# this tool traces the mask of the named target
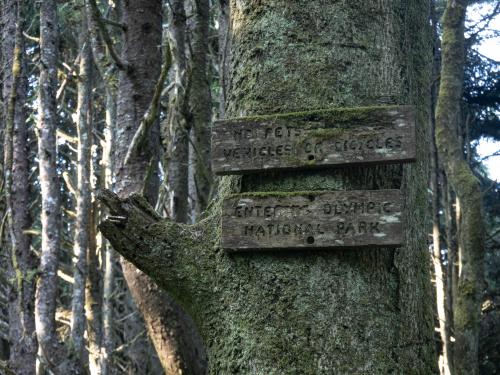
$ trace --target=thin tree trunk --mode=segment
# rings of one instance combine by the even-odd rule
[[[229,25],[229,15],[230,11],[229,6],[229,0],[218,0],[219,8],[219,15],[218,19],[219,23],[218,48],[219,50],[218,56],[220,93],[219,98],[219,118],[225,118],[225,109],[226,93],[228,77],[227,78],[228,68],[228,63],[227,59],[228,55]]]
[[[102,277],[98,251],[106,250],[101,245],[98,250],[96,224],[99,219],[99,212],[97,202],[93,202],[92,207],[91,219],[89,225],[89,244],[87,258],[88,273],[87,274],[86,288],[85,307],[87,326],[88,348],[88,367],[92,375],[102,375],[102,355],[101,350],[103,347],[103,342],[102,287]],[[99,243],[103,244],[102,236],[99,236]]]
[[[441,339],[442,351],[440,354],[440,370],[442,375],[450,375],[449,346],[448,327],[448,323],[446,311],[446,291],[445,273],[443,268],[441,250],[440,212],[439,199],[440,195],[438,179],[439,172],[438,157],[435,142],[431,140],[431,179],[432,201],[432,214],[433,260],[435,278],[436,300],[438,317],[439,331]],[[432,131],[434,135],[434,124],[432,124]]]
[[[60,187],[56,167],[57,150],[56,145],[57,113],[56,102],[57,80],[58,40],[57,6],[55,0],[43,0],[40,6],[40,74],[38,100],[38,149],[39,167],[42,202],[41,220],[42,226],[42,235],[40,269],[35,304],[36,329],[39,346],[39,363],[38,374],[43,374],[43,368],[47,368],[53,371],[61,360],[60,348],[56,334],[55,319],[56,300],[58,279],[57,275],[60,240]]]
[[[208,65],[207,60],[208,56],[209,18],[210,3],[209,0],[194,0],[194,18],[192,56],[192,63],[190,79],[189,101],[192,118],[191,123],[192,154],[194,162],[194,190],[191,194],[195,201],[195,219],[204,211],[208,204],[212,187],[211,154],[210,142],[211,138],[210,130],[211,114],[211,96],[208,76],[207,71]]]
[[[76,201],[76,215],[73,252],[76,260],[73,275],[74,279],[73,288],[71,334],[73,357],[79,372],[83,374],[85,351],[84,333],[86,328],[85,303],[85,295],[87,272],[87,256],[89,249],[91,226],[91,188],[90,184],[91,174],[91,167],[92,123],[89,115],[92,84],[92,60],[90,46],[87,36],[87,22],[83,21],[79,39],[81,53],[79,65],[79,76],[77,88],[78,94],[77,103],[77,132],[78,141]],[[85,13],[81,16],[85,19]]]
[[[116,261],[114,250],[108,245],[105,238],[101,236],[102,240],[101,245],[101,251],[105,254],[104,265],[102,321],[102,331],[103,329],[101,360],[101,367],[102,375],[107,375],[111,373],[110,365],[111,354],[115,346],[114,342],[113,327],[113,294],[115,285],[114,278],[115,274],[114,270]],[[113,170],[111,152],[114,147],[114,135],[116,124],[116,97],[108,88],[106,91],[106,118],[105,145],[103,148],[103,157],[101,162],[103,179],[103,186],[108,189],[112,189],[112,172]],[[106,212],[104,207],[102,207],[102,214]]]
[[[461,117],[461,100],[463,89],[463,76],[465,60],[465,48],[464,25],[467,6],[467,0],[448,0],[443,20],[442,61],[441,80],[436,113],[436,138],[439,154],[442,159],[446,174],[457,196],[461,212],[459,240],[459,274],[457,295],[454,301],[454,328],[456,341],[454,351],[454,368],[457,374],[478,375],[478,346],[481,310],[481,300],[483,288],[484,236],[484,228],[482,212],[482,198],[479,184],[463,156],[463,147],[460,140],[456,135],[456,125]]]
[[[454,331],[453,326],[453,310],[454,288],[456,285],[454,278],[456,266],[456,256],[457,250],[455,244],[457,244],[453,235],[454,231],[453,209],[452,204],[453,200],[450,199],[451,192],[445,175],[441,167],[440,169],[440,175],[442,183],[441,195],[442,199],[442,204],[444,215],[444,236],[446,244],[447,252],[446,281],[446,294],[445,298],[446,302],[446,311],[448,330],[448,336],[450,343],[448,346],[448,358],[450,370],[454,375],[453,366],[453,346],[451,340]]]
[[[168,159],[165,163],[167,170],[168,186],[170,190],[170,215],[174,221],[187,223],[190,219],[189,215],[188,188],[189,135],[188,124],[186,117],[187,109],[187,83],[186,32],[186,15],[184,5],[184,0],[173,0],[171,4],[170,19],[169,25],[171,54],[175,69],[174,92],[171,96],[168,112],[168,116],[166,120],[169,134],[162,136],[167,150]]]
[[[432,191],[432,203],[431,207],[432,223],[433,251],[432,257],[434,268],[437,313],[438,315],[438,325],[441,341],[441,351],[439,354],[439,365],[441,375],[451,375],[451,362],[449,332],[449,323],[446,305],[448,303],[446,290],[448,286],[446,279],[447,274],[444,271],[441,249],[440,199],[442,190],[439,184],[439,178],[441,173],[440,166],[435,139],[435,111],[437,100],[438,81],[440,68],[440,41],[437,28],[438,20],[436,14],[436,5],[434,0],[431,5],[431,16],[433,35],[433,55],[432,76],[431,99],[431,113],[430,118],[431,130],[430,155],[431,166],[430,177],[430,187]]]
[[[35,322],[33,302],[35,295],[35,283],[34,272],[37,267],[37,261],[30,249],[31,239],[24,231],[30,228],[32,222],[29,211],[29,170],[26,113],[25,105],[27,89],[26,68],[24,58],[24,44],[22,35],[24,23],[23,5],[21,1],[4,1],[2,17],[5,21],[3,35],[2,55],[4,56],[5,65],[3,84],[3,93],[4,101],[7,105],[5,116],[6,129],[5,134],[5,157],[4,161],[5,175],[5,188],[9,219],[9,228],[11,240],[11,268],[13,281],[10,288],[9,305],[9,330],[10,348],[9,365],[11,370],[18,375],[24,375],[33,374],[35,370],[37,347],[37,342],[33,333],[35,329]]]
[[[117,123],[120,127],[116,132],[116,145],[113,162],[116,173],[116,189],[119,195],[124,196],[142,191],[150,203],[155,203],[158,192],[158,180],[157,171],[159,150],[158,137],[158,120],[154,124],[151,133],[147,135],[148,145],[135,154],[128,163],[124,164],[125,156],[144,115],[150,106],[160,69],[161,58],[158,47],[161,43],[161,1],[141,0],[123,4],[123,23],[127,26],[121,59],[131,68],[120,73],[119,93],[117,111]],[[142,314],[164,370],[169,373],[205,374],[204,349],[198,344],[199,338],[193,334],[184,334],[194,331],[190,320],[165,292],[158,289],[151,279],[126,260],[122,260],[122,267],[128,286]],[[145,371],[142,367],[135,371]]]

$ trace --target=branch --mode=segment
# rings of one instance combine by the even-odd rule
[[[165,63],[164,63],[158,80],[156,84],[154,93],[150,105],[145,114],[137,130],[127,151],[124,162],[125,165],[129,163],[132,157],[137,155],[143,148],[146,143],[146,141],[149,130],[157,119],[159,112],[159,103],[165,81],[172,64],[172,58],[169,46],[165,47],[166,55]]]
[[[104,22],[103,23],[103,18],[100,12],[95,0],[89,0],[93,20],[96,22],[101,33],[101,35],[107,47],[109,52],[117,67],[121,70],[130,70],[130,66],[119,57],[114,47],[114,44]]]
[[[104,23],[114,27],[120,28],[123,31],[127,31],[127,29],[126,25],[103,17],[101,17],[101,21]]]
[[[215,271],[214,246],[216,242],[214,223],[194,225],[179,224],[167,219],[162,219],[147,202],[144,197],[133,193],[129,198],[121,199],[111,191],[105,190],[99,194],[98,199],[109,208],[110,216],[103,222],[99,226],[100,231],[110,242],[115,250],[153,279],[160,286],[172,294],[189,312],[198,301],[200,297],[206,295],[207,299],[214,294],[210,283],[214,277]]]
[[[73,67],[68,67],[69,72],[68,73],[58,89],[56,95],[56,100],[59,101],[66,87],[70,80],[72,80],[73,76],[75,75],[77,66],[79,62],[81,54],[81,50],[80,50],[73,63]]]

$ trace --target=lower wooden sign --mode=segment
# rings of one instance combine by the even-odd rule
[[[294,193],[252,193],[233,195],[226,199],[223,204],[222,231],[222,247],[231,250],[262,249],[323,248],[381,246],[396,246],[402,244],[403,234],[401,218],[402,208],[402,196],[400,190],[379,190],[373,191],[298,192]]]

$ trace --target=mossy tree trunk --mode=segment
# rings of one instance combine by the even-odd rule
[[[240,191],[290,191],[400,188],[405,195],[404,245],[399,248],[255,252],[231,254],[219,248],[221,208],[219,199],[204,221],[192,226],[161,220],[141,197],[136,195],[124,200],[106,192],[102,198],[109,206],[114,217],[101,224],[101,230],[119,252],[149,275],[189,312],[197,324],[207,346],[210,374],[383,374],[396,373],[429,375],[437,372],[433,335],[432,303],[426,242],[427,206],[426,182],[428,146],[430,33],[427,2],[410,0],[366,2],[280,1],[232,1],[231,6],[226,99],[226,117],[299,111],[322,108],[386,104],[415,104],[417,109],[417,163],[412,165],[259,174],[252,176],[222,178],[218,197]]]
[[[458,221],[459,233],[459,269],[456,296],[453,300],[455,343],[454,352],[454,369],[457,374],[479,374],[478,349],[482,294],[484,287],[484,226],[482,212],[482,196],[479,184],[463,154],[463,146],[457,135],[457,126],[461,117],[461,104],[465,58],[465,48],[464,25],[468,1],[462,0],[448,0],[443,20],[442,59],[441,78],[436,114],[436,140],[440,157],[442,158],[446,175],[457,197],[460,216]]]
[[[22,2],[15,0],[3,1],[2,8],[3,29],[2,36],[3,85],[4,121],[5,125],[4,140],[4,153],[5,191],[9,217],[8,224],[11,245],[8,270],[11,281],[8,302],[8,325],[10,346],[9,365],[11,370],[18,375],[29,375],[34,373],[37,353],[37,341],[32,333],[35,329],[35,321],[33,300],[35,296],[35,274],[38,264],[37,258],[31,250],[31,238],[25,231],[31,227],[32,219],[28,208],[30,199],[29,173],[28,130],[25,106],[26,104],[28,87],[24,40],[22,34],[25,23],[23,11],[25,7]]]
[[[146,112],[150,106],[160,71],[161,59],[162,2],[158,0],[136,0],[122,3],[122,23],[127,26],[124,36],[124,42],[121,58],[129,68],[120,72],[117,106],[117,121],[115,144],[113,155],[113,165],[116,175],[115,187],[119,195],[126,196],[132,193],[144,192],[150,203],[154,204],[158,193],[159,184],[158,171],[159,149],[159,125],[157,120],[147,134],[147,144],[125,164],[126,156],[133,138]],[[194,325],[178,305],[165,291],[161,289],[145,274],[141,272],[131,263],[122,258],[122,267],[126,281],[135,302],[144,319],[145,326],[154,345],[163,368],[167,373],[204,374],[206,367],[205,357],[200,339],[192,328]],[[151,360],[151,356],[146,349],[146,340],[137,340],[134,345],[133,365],[130,371],[134,373],[154,373],[154,369],[146,368]]]

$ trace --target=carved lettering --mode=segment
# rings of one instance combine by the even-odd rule
[[[276,194],[241,195],[226,199],[223,204],[222,243],[224,248],[237,250],[244,249],[300,248],[316,247],[323,248],[335,247],[394,246],[402,243],[402,229],[401,216],[402,198],[399,190],[381,190],[379,191],[351,191],[296,193],[290,195]]]
[[[346,164],[359,164],[405,162],[415,161],[415,143],[414,108],[407,106],[395,106],[393,107],[375,107],[363,110],[363,116],[344,116],[342,110],[323,111],[309,114],[283,117],[277,116],[264,116],[256,118],[217,121],[213,128],[212,154],[214,171],[218,174],[245,173],[266,169],[271,170],[297,168],[306,168],[312,166],[330,166]]]

